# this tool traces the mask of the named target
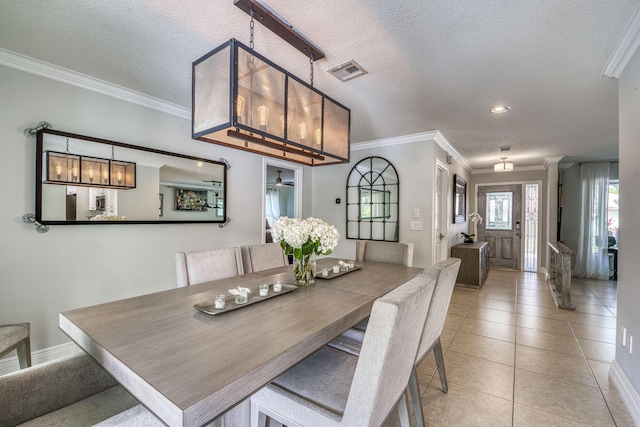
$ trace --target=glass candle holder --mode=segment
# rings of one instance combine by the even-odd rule
[[[273,291],[276,292],[281,292],[282,288],[282,287],[281,283],[277,282],[276,281],[273,285]]]
[[[242,295],[237,295],[235,298],[235,303],[238,304],[244,304],[248,302],[248,298],[247,294],[240,294]]]
[[[259,287],[259,296],[264,297],[265,297],[268,295],[269,289],[269,285],[267,284],[260,284]]]
[[[214,306],[215,309],[224,309],[226,305],[226,295],[224,294],[220,294],[215,297]]]
[[[331,268],[333,269],[333,273],[339,273],[340,271],[340,265],[335,265]]]
[[[323,277],[327,277],[329,273],[329,269],[327,268],[323,268],[321,273]]]

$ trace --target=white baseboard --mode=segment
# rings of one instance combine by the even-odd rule
[[[548,280],[549,276],[549,272],[547,271],[546,267],[540,267],[540,268],[539,272],[544,276],[545,280]]]
[[[66,343],[50,347],[32,352],[32,365],[36,365],[61,358],[78,352],[80,349],[75,343],[71,342]],[[19,370],[19,364],[17,356],[8,357],[0,359],[0,376]]]
[[[615,359],[611,366],[611,377],[620,394],[636,425],[640,426],[640,397]]]

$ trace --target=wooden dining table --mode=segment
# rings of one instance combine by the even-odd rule
[[[249,298],[256,298],[258,284],[279,282],[285,285],[294,285],[292,267],[288,266],[67,311],[59,314],[59,328],[89,354],[140,402],[169,426],[201,426],[215,420],[285,371],[369,315],[376,299],[419,274],[423,269],[371,262],[356,262],[360,269],[330,279],[316,278],[315,286],[305,287],[230,311],[214,315],[207,314],[194,308],[195,304],[212,303],[216,295],[227,292],[227,298],[233,298],[227,291],[241,285],[255,290]],[[338,259],[324,258],[318,260],[318,270],[337,264]]]

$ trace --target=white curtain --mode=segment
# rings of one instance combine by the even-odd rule
[[[266,201],[265,205],[266,217],[270,227],[271,227],[276,219],[280,217],[280,190],[272,188],[268,188],[266,192]]]
[[[581,165],[582,195],[582,204],[580,220],[580,233],[576,255],[575,276],[593,279],[608,280],[609,273],[607,227],[607,209],[609,174],[609,163],[590,163]]]

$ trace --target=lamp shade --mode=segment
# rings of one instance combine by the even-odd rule
[[[195,139],[313,166],[348,162],[350,139],[350,110],[236,40],[232,39],[193,62],[192,135]]]
[[[494,171],[498,172],[511,171],[513,170],[513,163],[509,162],[502,162],[494,165]]]

